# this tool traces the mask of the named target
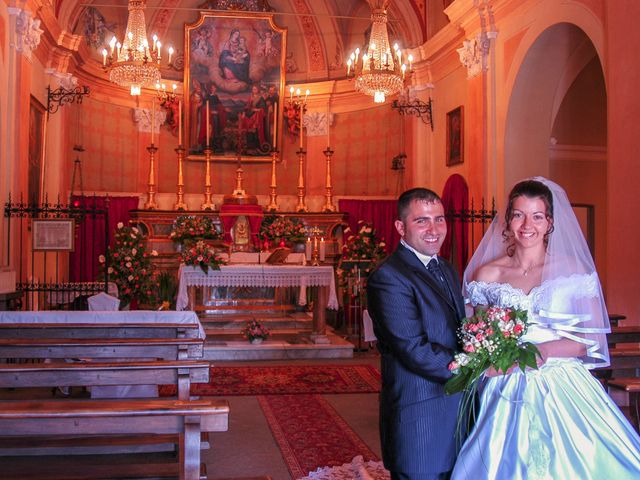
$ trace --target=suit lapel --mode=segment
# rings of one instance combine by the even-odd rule
[[[452,303],[449,294],[445,291],[440,283],[430,275],[426,268],[415,254],[400,244],[397,251],[404,262],[408,264],[417,275],[433,290],[446,301],[447,305],[454,311],[458,312],[458,308]],[[445,275],[445,282],[446,280],[451,288],[451,280],[450,282],[448,271]]]

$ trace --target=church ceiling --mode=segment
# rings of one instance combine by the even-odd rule
[[[175,51],[173,65],[162,69],[162,78],[168,80],[182,80],[184,63],[184,32],[186,24],[192,24],[198,20],[201,11],[208,10],[213,13],[233,7],[270,10],[274,15],[274,22],[288,31],[286,62],[287,77],[295,82],[320,81],[344,76],[346,56],[357,47],[364,44],[370,21],[370,8],[366,0],[147,0],[145,13],[147,33],[149,40],[155,33],[162,41],[163,48],[173,47]],[[55,12],[62,29],[81,37],[85,45],[83,62],[102,62],[102,52],[114,35],[119,39],[123,38],[128,16],[126,0],[58,0],[55,4]],[[388,30],[391,42],[396,41],[404,47],[416,47],[425,41],[424,0],[391,0],[388,10],[389,16]]]

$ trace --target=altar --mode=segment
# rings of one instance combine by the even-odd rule
[[[306,303],[306,287],[316,288],[316,299],[313,310],[313,324],[311,339],[314,343],[329,343],[326,334],[326,308],[337,310],[338,306],[333,266],[270,265],[266,264],[233,264],[222,266],[220,270],[209,270],[207,274],[198,267],[181,265],[179,271],[179,281],[176,310],[192,309],[196,308],[196,287],[246,287],[250,288],[269,287],[298,287],[300,291],[298,303]]]

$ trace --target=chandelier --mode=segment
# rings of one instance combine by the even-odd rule
[[[121,86],[130,88],[131,95],[140,95],[142,86],[154,85],[160,82],[161,78],[160,70],[161,54],[162,45],[157,36],[153,36],[151,46],[147,40],[144,11],[146,0],[129,0],[128,5],[129,15],[124,38],[122,44],[114,36],[109,43],[110,52],[103,48],[103,65],[109,72],[109,80]],[[174,48],[168,48],[170,64]]]
[[[371,17],[372,22],[369,43],[363,52],[358,48],[351,54],[347,62],[347,77],[355,79],[355,89],[367,95],[374,96],[374,103],[384,103],[386,96],[396,94],[404,88],[405,81],[412,71],[413,55],[407,55],[408,67],[403,61],[403,55],[397,43],[391,48],[388,37],[386,8],[390,0],[367,0],[372,10]]]

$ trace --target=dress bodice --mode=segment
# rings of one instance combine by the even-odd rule
[[[539,343],[560,338],[555,332],[554,323],[549,317],[547,311],[553,314],[568,315],[582,313],[576,311],[574,299],[595,298],[599,296],[599,285],[596,272],[589,274],[576,274],[566,277],[561,277],[544,281],[541,285],[535,287],[528,293],[507,283],[472,281],[467,286],[467,300],[472,306],[483,305],[497,306],[502,308],[511,307],[527,311],[530,325],[529,329],[523,340],[535,343]]]

